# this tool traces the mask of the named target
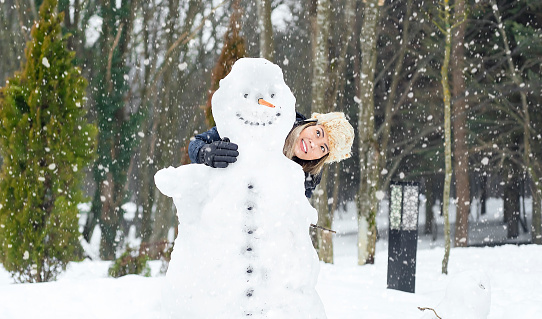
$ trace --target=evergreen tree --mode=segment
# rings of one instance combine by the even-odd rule
[[[74,53],[67,50],[67,36],[62,37],[61,28],[63,13],[56,14],[57,0],[45,0],[41,6],[39,15],[40,19],[31,30],[31,39],[25,50],[26,62],[22,67],[22,71],[15,74],[0,91],[0,148],[4,160],[0,174],[0,260],[17,282],[40,282],[54,280],[70,261],[76,259],[80,253],[77,204],[84,199],[79,185],[83,178],[83,168],[92,160],[96,128],[85,121],[86,110],[82,107],[87,81],[80,75],[81,71],[72,64]]]
[[[101,55],[95,60],[97,73],[93,79],[94,93],[94,108],[99,128],[99,134],[97,148],[97,159],[93,167],[93,173],[96,187],[92,202],[92,208],[83,233],[84,238],[89,241],[96,226],[99,225],[101,229],[100,257],[105,260],[113,260],[117,249],[123,238],[125,228],[123,204],[127,201],[127,186],[128,172],[134,149],[137,141],[136,134],[141,119],[130,109],[130,105],[124,102],[129,87],[126,79],[129,72],[126,57],[127,53],[130,49],[129,45],[134,16],[134,11],[137,4],[136,0],[123,0],[118,3],[114,1],[102,1],[100,8],[100,14],[103,19],[101,35],[97,45]]]

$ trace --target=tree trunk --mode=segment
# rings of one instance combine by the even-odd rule
[[[376,150],[374,115],[374,77],[377,52],[376,48],[377,36],[377,27],[380,10],[378,0],[369,0],[365,2],[364,15],[361,32],[361,53],[362,59],[361,63],[360,78],[359,108],[360,108],[358,121],[360,165],[360,186],[357,197],[358,221],[358,265],[374,263],[377,230],[376,225],[376,215],[378,207],[376,196],[377,185],[379,178],[378,170],[379,154]]]
[[[335,111],[336,106],[343,105],[344,88],[346,80],[346,76],[347,52],[353,38],[356,11],[355,4],[356,0],[346,0],[343,8],[344,12],[344,23],[335,27],[341,29],[337,34],[338,37],[342,33],[342,43],[338,44],[339,48],[338,56],[336,58],[338,62],[332,65],[332,70],[330,84],[333,88],[332,92],[329,94],[330,100],[328,103],[332,106],[330,111]]]
[[[451,95],[449,86],[448,71],[451,53],[452,37],[452,28],[450,24],[450,10],[449,0],[443,0],[443,17],[445,29],[445,34],[444,60],[441,69],[441,81],[443,89],[444,115],[445,152],[445,178],[443,192],[443,204],[445,244],[445,254],[442,263],[442,274],[448,274],[448,264],[451,245],[450,238],[449,208],[450,200],[450,191],[452,175],[452,157],[451,146],[452,142],[451,135]]]
[[[329,111],[329,106],[326,102],[326,91],[329,86],[328,76],[328,70],[329,66],[328,57],[329,19],[330,11],[330,4],[329,0],[322,0],[317,3],[316,14],[317,14],[314,39],[315,41],[313,54],[314,58],[312,89],[312,112],[325,113]],[[327,228],[331,228],[333,218],[329,211],[327,185],[328,169],[327,164],[324,169],[321,181],[313,197],[313,202],[318,212],[318,225]],[[333,263],[333,244],[327,234],[324,237],[324,232],[317,232],[318,236],[318,251],[320,259],[328,263]]]
[[[149,81],[150,77],[150,63],[143,65],[144,77],[142,82],[140,94],[142,98],[142,102],[139,110],[141,117],[146,118],[142,125],[141,130],[144,134],[141,144],[138,160],[138,175],[139,188],[136,201],[138,209],[142,208],[140,214],[136,215],[137,223],[139,227],[138,232],[142,242],[142,246],[149,247],[144,243],[149,243],[152,230],[152,208],[154,204],[154,166],[154,157],[153,153],[155,140],[154,134],[151,130],[152,126],[152,118],[151,114],[152,106],[157,104],[156,100],[151,103],[149,95],[153,91],[148,89],[150,85]],[[147,3],[143,3],[143,25],[149,26],[154,12],[155,11],[151,4]],[[143,43],[149,43],[151,36],[151,28],[147,27],[142,29],[143,39]],[[143,55],[144,61],[151,61],[149,47],[145,44]]]
[[[481,186],[480,199],[480,207],[481,205],[480,211],[480,215],[484,215],[486,214],[486,210],[487,190],[487,175],[483,175],[481,178],[481,183],[480,188]]]
[[[464,61],[464,40],[466,23],[461,23],[454,31],[453,38],[452,61],[452,77],[453,89],[452,96],[454,101],[452,111],[453,115],[453,119],[452,123],[453,127],[454,143],[453,153],[457,202],[457,214],[455,228],[455,238],[454,245],[457,247],[466,247],[468,244],[468,219],[470,211],[470,191],[469,168],[469,159],[467,139],[467,107],[465,97],[465,79],[463,75]],[[455,3],[455,20],[463,19],[466,13],[464,0],[457,0]]]
[[[274,47],[273,32],[271,20],[271,0],[258,0],[257,4],[258,6],[258,22],[260,34],[260,56],[268,60],[273,62],[274,58]]]
[[[517,176],[513,176],[512,178],[508,180],[505,186],[504,193],[504,214],[506,222],[507,228],[507,238],[512,239],[516,239],[519,235],[519,229],[520,207],[520,188],[519,188]]]
[[[332,177],[333,182],[332,197],[331,197],[333,201],[332,201],[330,209],[330,214],[333,216],[336,211],[337,211],[339,202],[339,196],[341,181],[341,165],[340,163],[336,163],[334,164],[333,165],[333,179]]]
[[[17,2],[11,1],[6,1],[4,4],[3,0],[0,6],[0,43],[5,44],[9,43],[9,45],[0,45],[0,55],[3,59],[0,59],[0,82],[3,87],[5,84],[5,80],[9,77],[20,67],[21,61],[18,56],[24,60],[24,53],[25,44],[29,39],[27,36],[27,31],[21,28],[22,23],[19,17],[23,14],[23,10]],[[11,9],[15,6],[17,12]]]
[[[533,199],[532,228],[532,243],[542,245],[542,221],[541,214],[542,216],[541,198],[540,194],[536,189],[535,185],[531,185],[532,195],[533,195]],[[531,182],[533,184],[535,183]]]
[[[318,225],[328,229],[332,229],[333,216],[333,212],[329,210],[329,205],[327,199],[329,198],[327,189],[326,180],[327,182],[330,168],[327,164],[323,170],[322,179],[317,193],[315,197],[316,201],[315,205],[318,212]],[[333,263],[333,248],[332,233],[318,228],[317,233],[319,259],[327,263]]]
[[[426,218],[424,228],[424,232],[427,236],[427,234],[431,234],[433,233],[434,219],[434,215],[432,209],[433,206],[435,202],[434,198],[433,185],[431,177],[427,177],[425,183],[425,190],[426,202],[425,206],[426,212]]]
[[[333,90],[330,95],[330,101],[327,103],[332,106],[330,111],[335,111],[337,105],[343,105],[344,87],[346,80],[345,76],[347,51],[352,39],[355,22],[355,0],[346,0],[345,4],[343,8],[344,12],[344,22],[343,41],[340,47],[340,52],[337,58],[338,62],[331,75],[332,78],[331,83]],[[331,212],[332,216],[338,208],[339,202],[339,194],[341,187],[341,173],[342,163],[335,163],[334,165],[333,184]]]

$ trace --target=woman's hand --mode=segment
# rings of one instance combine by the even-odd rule
[[[224,138],[220,141],[216,141],[210,144],[203,146],[200,150],[198,154],[199,162],[211,167],[216,168],[225,168],[231,163],[235,163],[239,154],[237,150],[239,145],[230,142],[228,138]]]

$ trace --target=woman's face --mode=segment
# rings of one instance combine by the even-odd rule
[[[305,160],[314,160],[319,159],[325,155],[329,153],[329,142],[327,134],[324,130],[324,127],[321,125],[313,125],[305,128],[301,132],[297,138],[294,148],[294,155],[300,159]]]

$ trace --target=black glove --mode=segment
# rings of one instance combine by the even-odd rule
[[[216,141],[210,144],[206,144],[199,150],[198,155],[198,162],[214,168],[225,168],[231,163],[235,163],[239,154],[237,150],[239,145],[230,142],[228,138],[224,138],[220,141]]]

